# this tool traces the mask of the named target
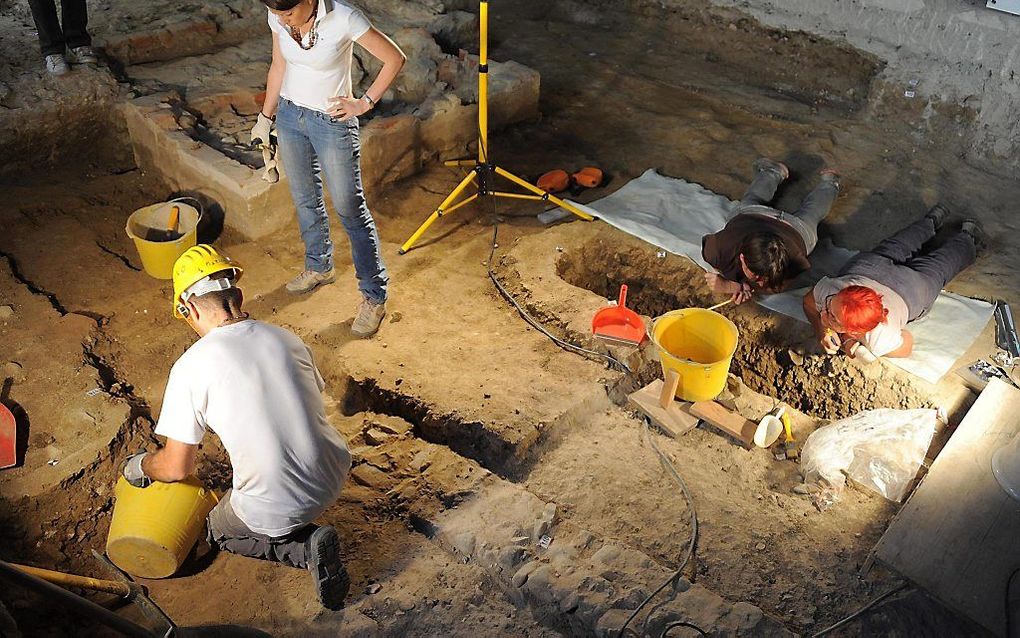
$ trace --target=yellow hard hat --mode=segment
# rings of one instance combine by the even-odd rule
[[[235,283],[239,279],[244,271],[228,257],[219,253],[213,246],[206,244],[200,244],[186,250],[176,261],[173,267],[172,274],[174,291],[173,296],[173,313],[176,318],[185,318],[180,311],[182,294],[199,281],[218,272],[233,271],[232,279]]]

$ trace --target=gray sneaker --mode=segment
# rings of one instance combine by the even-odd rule
[[[353,322],[351,330],[352,334],[358,338],[366,338],[376,334],[385,315],[385,302],[378,304],[366,298],[362,302],[359,308],[358,313]]]
[[[58,76],[66,74],[70,71],[70,67],[62,54],[51,54],[44,57],[45,58],[46,69],[50,74]]]
[[[68,53],[67,59],[72,64],[83,64],[94,65],[98,63],[98,58],[93,49],[89,46],[81,46],[79,47],[71,48]]]
[[[768,170],[777,174],[784,180],[789,179],[789,170],[787,166],[781,162],[776,161],[765,157],[760,157],[753,162],[753,169],[756,173]]]
[[[335,281],[335,272],[332,268],[327,271],[321,272],[306,270],[286,284],[286,290],[292,294],[303,294],[311,291],[320,285],[331,283]]]

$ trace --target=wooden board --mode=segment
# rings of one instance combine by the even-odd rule
[[[662,379],[657,379],[638,391],[629,394],[628,399],[632,405],[650,418],[652,422],[670,436],[679,437],[697,426],[699,419],[681,409],[681,403],[675,401],[668,408],[663,409],[660,404],[660,396],[663,386]]]
[[[692,415],[705,421],[736,439],[746,448],[751,448],[753,441],[753,436],[758,425],[737,413],[729,410],[715,401],[704,401],[691,404],[689,408]]]
[[[1013,570],[1020,566],[1020,505],[1001,489],[991,472],[991,455],[1020,430],[1020,392],[1002,380],[992,379],[937,458],[920,484],[901,509],[875,547],[875,557],[958,612],[972,619],[997,635],[1004,635],[1006,581]]]

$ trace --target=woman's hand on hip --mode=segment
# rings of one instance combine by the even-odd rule
[[[353,117],[359,116],[371,110],[371,105],[368,100],[361,98],[357,99],[349,97],[336,97],[330,98],[331,105],[328,114],[333,117],[343,120]]]

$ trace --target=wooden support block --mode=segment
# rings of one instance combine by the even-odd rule
[[[668,409],[673,403],[676,397],[676,393],[680,378],[679,374],[673,370],[668,370],[660,394],[659,404],[662,409]]]
[[[695,402],[688,408],[691,414],[699,419],[703,420],[739,441],[746,448],[752,447],[753,438],[757,425],[753,422],[736,413],[729,410],[715,401]]]
[[[693,416],[682,409],[683,404],[674,400],[669,403],[666,408],[662,407],[660,401],[664,393],[664,382],[658,379],[643,388],[629,395],[629,401],[631,405],[649,417],[653,424],[670,436],[676,438],[695,428],[698,423],[698,418]]]

